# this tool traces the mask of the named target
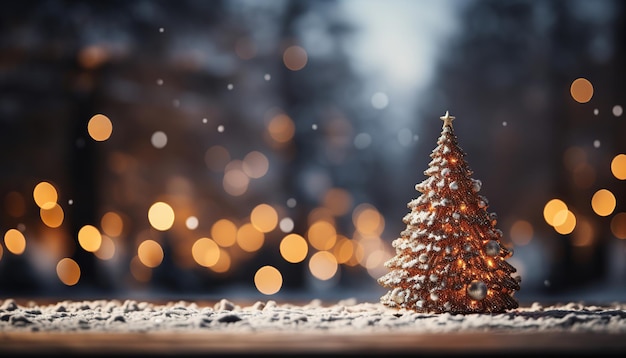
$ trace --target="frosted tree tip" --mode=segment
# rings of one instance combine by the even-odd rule
[[[440,117],[440,119],[444,121],[443,127],[447,126],[452,127],[452,122],[455,118],[455,117],[450,115],[449,112],[450,111],[446,111],[445,115]]]

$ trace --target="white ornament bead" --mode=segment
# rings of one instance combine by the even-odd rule
[[[487,293],[487,287],[485,283],[481,281],[475,280],[469,284],[467,288],[467,292],[470,297],[475,300],[480,300],[484,299]]]
[[[425,253],[421,253],[423,254],[420,254],[418,258],[419,262],[424,263],[426,263],[428,259],[428,255]]]
[[[431,300],[436,301],[438,300],[438,294],[434,292],[433,291],[430,295]]]
[[[497,256],[500,252],[500,245],[494,240],[489,240],[485,245],[485,253],[489,256]]]
[[[431,274],[430,277],[430,281],[432,282],[436,282],[438,280],[438,276],[435,274]]]

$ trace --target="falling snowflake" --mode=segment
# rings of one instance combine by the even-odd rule
[[[228,90],[232,90],[234,87],[235,86],[231,83],[230,82],[227,86],[227,87]]]
[[[269,81],[271,79],[271,75],[268,73],[267,72],[264,76],[265,81]]]
[[[221,133],[224,132],[224,125],[220,125],[217,127],[217,131]]]

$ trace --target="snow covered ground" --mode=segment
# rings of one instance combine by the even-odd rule
[[[19,304],[11,299],[5,299],[0,306],[0,331],[61,332],[83,331],[102,332],[126,332],[185,331],[192,330],[240,332],[270,331],[303,332],[315,331],[364,332],[392,331],[418,333],[434,333],[464,331],[514,331],[518,333],[542,331],[547,332],[593,332],[626,334],[626,304],[616,304],[604,306],[588,306],[578,303],[543,306],[537,303],[500,314],[471,314],[467,315],[439,314],[428,314],[387,308],[379,303],[360,303],[352,298],[328,305],[319,300],[313,300],[305,304],[278,303],[272,300],[242,306],[225,299],[220,300],[212,305],[185,301],[154,303],[131,300],[62,301],[42,306],[34,303]]]

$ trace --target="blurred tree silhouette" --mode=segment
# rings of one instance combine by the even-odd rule
[[[623,99],[623,28],[624,4],[618,1],[475,1],[466,6],[460,17],[460,26],[463,30],[455,39],[442,46],[436,82],[423,103],[428,104],[421,112],[425,118],[434,117],[443,109],[448,109],[460,119],[454,124],[460,136],[466,139],[461,143],[471,156],[484,159],[472,163],[477,176],[484,181],[486,194],[507,229],[518,219],[531,222],[536,236],[546,253],[548,271],[542,279],[524,283],[528,289],[547,280],[545,289],[560,291],[603,281],[607,278],[611,263],[609,259],[611,236],[608,219],[597,215],[591,210],[590,201],[594,192],[603,187],[611,189],[616,196],[625,191],[613,178],[609,169],[611,160],[616,154],[625,150],[621,137],[625,130],[623,122],[613,119],[611,108]],[[577,216],[579,230],[567,235],[559,234],[543,220],[542,207],[554,197],[563,199]],[[569,91],[571,83],[578,77],[588,78],[596,91],[592,100],[584,105],[573,100]],[[580,148],[583,156],[575,159],[592,165],[591,174],[573,172],[566,164],[568,148]],[[576,245],[577,236],[586,227],[591,227],[592,243]],[[425,122],[425,130],[435,132],[438,122]],[[595,139],[602,140],[599,148],[592,147]],[[594,117],[593,108],[600,108],[600,116]],[[624,210],[623,203],[615,210]],[[541,252],[528,253],[538,256]],[[583,181],[582,175],[590,176]]]

